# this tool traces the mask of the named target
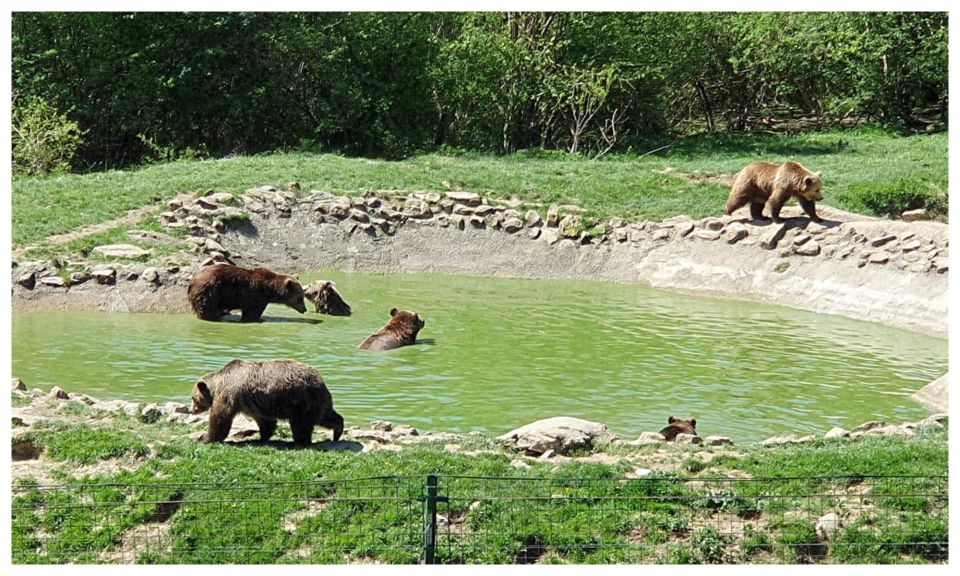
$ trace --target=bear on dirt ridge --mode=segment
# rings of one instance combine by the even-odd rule
[[[425,321],[414,311],[404,311],[394,308],[390,310],[391,320],[378,332],[369,336],[359,345],[359,349],[376,350],[389,350],[406,345],[411,345],[415,343],[418,332],[424,327]]]
[[[786,162],[780,165],[768,162],[757,161],[750,164],[739,172],[731,189],[725,208],[725,214],[730,215],[745,204],[750,204],[751,218],[758,220],[765,220],[763,213],[764,204],[768,204],[773,221],[778,223],[783,222],[779,215],[782,207],[791,197],[796,196],[805,213],[815,222],[823,221],[816,213],[815,202],[822,199],[821,189],[822,185],[820,172],[812,172],[795,162]]]
[[[697,436],[696,427],[696,419],[682,419],[671,416],[668,419],[668,425],[660,430],[660,434],[664,436],[668,442],[674,441],[677,435],[682,433]]]
[[[263,268],[247,269],[227,264],[216,264],[201,269],[192,278],[188,288],[188,299],[192,309],[199,319],[215,321],[235,309],[241,309],[242,321],[247,322],[260,320],[263,312],[269,303],[283,304],[302,313],[306,312],[303,289],[294,277],[278,274]]]
[[[350,316],[352,313],[350,306],[344,301],[337,290],[334,282],[323,280],[316,280],[307,285],[304,289],[304,296],[315,304],[316,312],[336,316]]]
[[[275,431],[278,419],[289,420],[295,446],[311,445],[313,428],[317,425],[333,430],[333,441],[338,441],[344,429],[344,419],[334,409],[331,395],[318,371],[300,362],[284,359],[256,362],[234,359],[219,370],[205,374],[196,382],[193,390],[191,412],[195,414],[210,410],[208,431],[201,441],[207,443],[224,441],[228,435],[236,414],[243,413],[257,422],[262,442],[269,440]]]

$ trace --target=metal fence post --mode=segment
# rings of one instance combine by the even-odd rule
[[[437,512],[437,501],[448,501],[448,497],[438,496],[438,478],[436,474],[427,475],[426,493],[423,499],[425,501],[424,514],[424,564],[435,564],[436,538]]]

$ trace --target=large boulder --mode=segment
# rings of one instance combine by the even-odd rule
[[[551,450],[559,454],[566,455],[575,450],[585,449],[589,450],[599,443],[611,442],[618,438],[603,424],[572,417],[554,417],[534,422],[511,431],[498,437],[499,440],[531,455],[539,455]]]

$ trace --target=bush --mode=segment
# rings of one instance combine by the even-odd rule
[[[898,179],[892,182],[871,182],[851,185],[847,191],[841,195],[843,199],[850,202],[854,205],[861,205],[867,211],[876,215],[897,218],[905,211],[924,208],[934,216],[946,216],[948,211],[946,195],[941,192],[930,187],[928,183],[915,180]]]
[[[12,170],[14,175],[23,174],[30,175],[69,171],[71,162],[79,148],[83,144],[82,133],[77,123],[69,120],[66,114],[62,114],[54,107],[40,97],[31,97],[20,106],[15,98],[13,108],[12,133],[13,161]]]

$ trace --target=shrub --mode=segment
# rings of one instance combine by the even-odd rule
[[[24,174],[33,175],[54,172],[69,172],[71,162],[79,148],[83,144],[82,133],[77,123],[69,120],[65,114],[61,114],[55,107],[39,97],[30,97],[21,106],[14,98],[12,126],[13,175]]]

